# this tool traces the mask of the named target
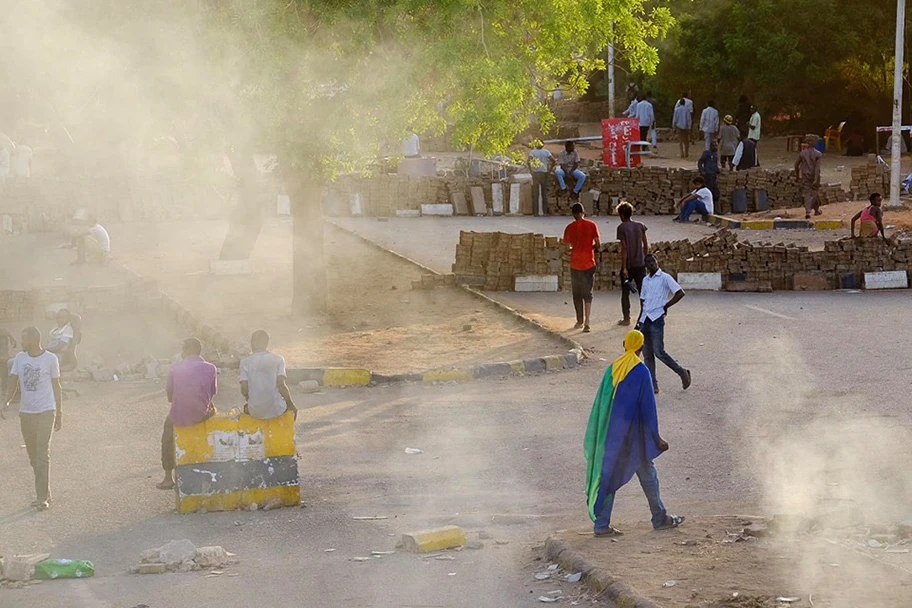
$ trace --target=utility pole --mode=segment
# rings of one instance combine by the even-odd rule
[[[902,206],[900,201],[902,129],[903,70],[904,56],[905,0],[897,0],[897,19],[896,24],[895,47],[894,83],[893,102],[891,164],[890,197],[888,207],[893,208]]]
[[[615,118],[615,47],[613,39],[609,44],[608,49],[608,64],[607,68],[608,82],[609,118]]]

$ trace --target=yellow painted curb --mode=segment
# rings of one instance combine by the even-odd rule
[[[741,222],[741,229],[762,230],[770,230],[775,229],[774,220],[752,220]]]
[[[842,220],[819,220],[814,222],[814,226],[816,230],[834,230],[842,228]]]
[[[349,368],[326,368],[324,371],[323,382],[323,386],[330,387],[353,386],[364,386],[369,384],[371,380],[371,372],[365,369]]]
[[[416,553],[423,553],[436,551],[463,546],[468,542],[464,531],[459,526],[447,526],[442,528],[427,530],[409,534],[403,534],[401,543],[405,550]]]
[[[549,370],[553,370],[564,369],[566,366],[566,362],[562,356],[555,356],[547,356],[543,358],[546,364],[546,368]]]
[[[473,374],[469,371],[458,369],[454,369],[450,370],[431,370],[424,373],[421,381],[425,382],[452,381],[460,381],[471,380],[474,378]]]

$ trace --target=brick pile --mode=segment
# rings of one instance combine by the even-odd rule
[[[662,269],[674,275],[680,272],[720,272],[725,284],[740,280],[767,283],[775,290],[787,290],[795,287],[796,275],[816,275],[833,288],[841,275],[890,270],[907,270],[912,268],[912,240],[890,245],[879,239],[841,240],[827,242],[823,251],[809,251],[808,247],[791,244],[753,243],[740,241],[732,231],[720,230],[715,234],[695,242],[685,240],[653,243],[650,248],[659,258]],[[544,238],[540,235],[462,232],[453,269],[457,282],[471,284],[490,290],[512,290],[516,275],[541,274],[558,274],[560,289],[570,288],[569,256],[557,237]],[[613,242],[604,245],[599,255],[595,286],[599,290],[619,289],[620,285],[620,244]]]
[[[26,320],[43,317],[47,306],[58,303],[65,303],[74,307],[76,313],[115,313],[139,310],[147,310],[159,304],[161,296],[155,281],[145,280],[131,280],[122,284],[87,287],[71,287],[59,286],[21,290],[0,290],[0,321]]]
[[[492,291],[513,291],[516,275],[548,275],[561,274],[562,262],[560,239],[531,233],[515,234],[497,232],[483,233],[462,231],[456,253],[456,258],[452,269],[458,283],[471,285]]]
[[[853,199],[849,200],[866,200],[875,192],[880,193],[885,197],[889,196],[890,184],[890,170],[888,166],[882,164],[869,162],[868,164],[851,168],[851,176],[850,189]]]

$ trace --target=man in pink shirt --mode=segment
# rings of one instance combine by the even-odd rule
[[[214,365],[205,361],[201,356],[202,344],[198,338],[188,338],[182,344],[182,360],[172,366],[167,379],[167,396],[171,405],[169,414],[165,421],[161,442],[161,462],[165,473],[163,481],[155,486],[159,489],[166,490],[174,488],[173,472],[175,465],[174,427],[192,426],[205,420],[216,413],[212,400],[217,393],[217,371]]]

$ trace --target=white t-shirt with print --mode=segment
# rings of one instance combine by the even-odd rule
[[[40,355],[34,358],[26,352],[19,352],[13,360],[11,374],[19,377],[20,399],[20,413],[35,414],[56,410],[56,401],[53,389],[52,380],[60,377],[59,362],[57,356],[49,351],[45,351]]]
[[[286,402],[278,391],[276,384],[279,376],[286,377],[286,371],[284,358],[277,354],[267,351],[255,353],[241,360],[239,380],[248,382],[248,413],[255,418],[264,419],[270,419],[275,418],[283,414],[287,408]]]

